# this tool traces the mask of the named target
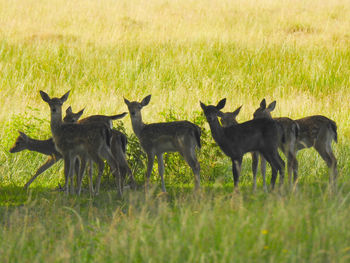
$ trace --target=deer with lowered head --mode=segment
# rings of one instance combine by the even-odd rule
[[[299,128],[295,143],[288,145],[287,149],[294,154],[294,158],[299,150],[312,147],[318,152],[329,168],[329,181],[334,185],[336,181],[337,171],[337,162],[332,149],[332,141],[337,142],[337,127],[334,121],[322,115],[315,115],[295,120],[294,121]],[[263,100],[260,106],[254,114],[254,118],[271,118],[271,111],[273,111],[275,103],[271,106],[272,102],[267,108],[265,100]],[[282,121],[284,118],[275,118],[282,126],[285,131],[292,132],[288,124]],[[298,163],[296,159],[292,163],[292,168],[294,172],[294,183],[297,179]]]
[[[27,189],[30,185],[39,175],[45,171],[62,158],[61,154],[56,150],[52,137],[47,140],[37,140],[30,137],[23,132],[19,131],[19,135],[16,140],[14,144],[10,149],[10,153],[16,153],[25,150],[35,151],[49,156],[45,162],[45,163],[40,166],[36,172],[25,185],[23,189]]]
[[[133,174],[127,162],[126,157],[126,153],[127,139],[126,135],[121,132],[117,130],[111,129],[111,151],[113,155],[118,163],[121,177],[122,177],[122,186],[127,174],[129,175],[131,182],[131,187],[134,188],[136,184]],[[66,117],[62,120],[66,123],[79,123],[79,124],[99,122],[105,123],[113,129],[112,121],[123,118],[127,113],[125,112],[121,114],[109,116],[103,115],[92,115],[83,119],[79,120],[80,117],[83,113],[84,109],[74,114],[70,106],[66,111]],[[96,192],[99,192],[101,177],[105,166],[99,168],[99,173],[97,179],[96,188]]]
[[[77,158],[84,162],[91,159],[100,166],[103,165],[103,159],[106,159],[111,168],[112,172],[117,180],[119,194],[122,196],[121,179],[117,171],[118,169],[118,165],[110,150],[111,134],[111,130],[109,126],[103,123],[80,124],[64,123],[62,121],[62,106],[69,96],[69,91],[60,98],[50,98],[47,93],[40,91],[41,98],[50,106],[51,119],[50,124],[54,142],[57,150],[62,156],[64,160],[65,186],[66,195],[69,193],[68,184],[68,179],[71,179],[71,188],[70,192],[74,193],[74,186],[72,185],[73,171],[73,167],[74,163]],[[85,167],[85,165],[80,166]]]
[[[148,188],[150,176],[151,175],[155,156],[157,156],[158,164],[158,170],[161,178],[162,186],[162,191],[166,193],[166,190],[163,176],[164,170],[163,153],[168,152],[179,152],[191,168],[195,177],[195,187],[197,190],[200,186],[200,165],[197,159],[195,149],[201,147],[200,141],[201,131],[200,127],[188,121],[180,121],[146,124],[143,122],[141,112],[142,108],[149,104],[152,95],[147,95],[141,102],[135,101],[130,102],[130,101],[124,98],[124,101],[128,108],[131,119],[132,127],[135,134],[138,138],[142,147],[147,155],[146,189]]]
[[[234,187],[236,189],[238,188],[241,166],[243,155],[248,152],[259,151],[266,159],[270,163],[272,170],[271,187],[274,188],[278,171],[280,175],[280,184],[283,184],[284,174],[284,162],[279,155],[278,150],[278,141],[279,137],[278,132],[278,126],[275,121],[267,119],[252,120],[239,124],[237,124],[226,127],[220,125],[218,118],[223,116],[223,114],[220,110],[226,105],[226,99],[222,99],[217,105],[205,105],[204,103],[200,102],[201,107],[205,115],[210,127],[212,135],[214,139],[224,153],[231,158]]]

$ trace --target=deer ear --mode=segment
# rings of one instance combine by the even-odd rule
[[[76,115],[78,116],[78,119],[81,117],[84,112],[85,108],[83,108],[83,109],[79,111]]]
[[[200,105],[203,110],[207,109],[206,108],[206,105],[200,101]]]
[[[233,117],[236,118],[240,111],[243,105],[240,106],[240,107],[236,109],[233,113]]]
[[[130,101],[128,100],[124,97],[124,102],[128,107],[130,105]]]
[[[141,104],[143,107],[149,104],[151,97],[151,95],[149,95],[145,97],[141,102]]]
[[[63,95],[60,99],[63,104],[68,98],[70,91],[67,92],[67,93]]]
[[[271,102],[267,108],[270,112],[274,110],[276,105],[276,101],[273,101],[272,104]]]
[[[27,139],[28,136],[23,132],[19,131],[18,131],[21,137],[25,139]]]
[[[225,106],[226,102],[226,98],[225,98],[220,101],[219,102],[216,106],[217,109],[220,110]]]
[[[260,106],[260,108],[263,109],[267,108],[266,107],[266,102],[265,98],[261,101]]]
[[[42,99],[46,102],[49,102],[50,100],[50,96],[49,98],[48,94],[43,91],[40,90],[40,94]]]
[[[70,105],[66,110],[66,115],[71,114],[72,113],[72,109]]]

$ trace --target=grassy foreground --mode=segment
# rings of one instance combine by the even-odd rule
[[[279,1],[275,0],[201,1],[172,1],[160,0],[142,1],[82,0],[72,1],[54,0],[0,1],[0,262],[298,262],[349,262],[350,252],[349,201],[350,185],[348,177],[350,173],[349,79],[350,73],[350,2],[343,0]],[[85,107],[85,116],[92,114],[114,114],[126,111],[122,96],[134,101],[152,93],[151,103],[142,111],[145,122],[189,119],[203,127],[203,148],[199,154],[203,189],[200,193],[193,193],[193,177],[187,165],[176,155],[166,155],[166,180],[169,195],[161,195],[155,165],[153,180],[156,189],[146,197],[142,191],[127,191],[123,199],[118,199],[113,185],[105,178],[101,195],[92,199],[85,193],[80,197],[67,197],[53,190],[62,180],[62,163],[57,164],[35,181],[28,192],[21,188],[44,160],[44,156],[29,152],[10,154],[8,150],[21,130],[35,138],[47,139],[50,135],[48,106],[38,96],[41,89],[53,96],[60,96],[68,90],[72,91],[67,103],[75,112]],[[244,105],[238,121],[250,120],[261,99],[278,100],[274,115],[295,118],[321,113],[337,122],[340,142],[334,145],[339,170],[338,189],[334,194],[329,191],[327,169],[322,159],[312,149],[299,152],[300,179],[298,191],[292,193],[286,189],[266,194],[261,189],[261,180],[257,193],[251,191],[250,155],[244,158],[240,193],[232,193],[232,177],[230,163],[214,144],[198,102],[215,103],[223,97],[227,98],[227,111]],[[130,127],[129,116],[117,124],[129,135],[129,161],[138,181],[142,184],[144,172],[144,158]]]

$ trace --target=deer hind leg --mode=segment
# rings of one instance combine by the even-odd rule
[[[132,172],[130,168],[126,159],[126,157],[120,146],[121,145],[114,145],[114,147],[112,147],[112,153],[118,163],[121,175],[123,180],[125,181],[127,178],[128,175],[128,180],[130,180],[130,185],[131,189],[135,189],[136,187],[136,182]]]
[[[161,179],[162,189],[163,192],[167,192],[166,191],[164,180],[164,167],[163,154],[159,154],[157,155],[158,167],[158,171],[160,175]]]
[[[198,190],[200,189],[200,165],[197,159],[195,149],[195,145],[192,146],[194,147],[185,148],[184,146],[184,150],[180,152],[180,153],[184,158],[188,165],[189,165],[193,172],[194,176],[195,189]]]
[[[92,197],[94,193],[93,182],[93,162],[90,158],[89,163],[89,189],[90,197]]]
[[[325,142],[318,140],[317,140],[314,146],[314,147],[326,163],[328,167],[329,171],[329,179],[330,183],[334,184],[336,182],[337,170],[337,161],[333,153],[330,142]]]
[[[116,181],[118,193],[120,196],[121,198],[123,191],[123,181],[120,174],[119,167],[118,163],[117,162],[112,154],[110,150],[107,146],[104,146],[100,154],[106,160],[111,169],[111,171]]]
[[[271,165],[272,171],[271,184],[271,188],[274,189],[275,184],[277,177],[277,171],[279,172],[280,176],[280,185],[284,184],[283,183],[284,177],[284,162],[279,155],[277,150],[276,150],[272,152],[267,152],[263,153],[264,157],[269,163]]]
[[[97,195],[99,194],[101,179],[104,169],[105,163],[104,165],[104,161],[101,158],[97,157],[98,158],[94,158],[94,162],[97,164],[98,168],[98,173],[96,181],[95,195]],[[92,164],[90,170],[92,171]],[[92,179],[92,175],[91,173],[91,177]]]
[[[290,150],[289,151],[287,154],[287,167],[289,179],[289,185],[292,186],[297,183],[298,175],[298,162],[296,158],[296,153]],[[292,178],[293,176],[293,180]]]

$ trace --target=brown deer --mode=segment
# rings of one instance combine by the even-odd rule
[[[131,188],[136,188],[136,183],[133,174],[127,162],[126,157],[126,151],[127,139],[126,135],[121,132],[117,130],[111,129],[112,136],[111,141],[111,151],[113,155],[118,163],[122,179],[122,186],[127,174],[129,175],[131,182]],[[89,123],[100,122],[105,123],[113,129],[112,121],[123,118],[127,113],[125,112],[121,114],[109,116],[103,115],[93,115],[80,120],[79,119],[83,113],[84,109],[74,114],[70,106],[66,111],[66,117],[62,120],[66,123],[76,123],[84,124]],[[99,167],[99,172],[96,185],[96,192],[99,192],[101,177],[104,167]]]
[[[289,177],[290,185],[292,185],[292,175],[294,175],[293,178],[294,183],[296,183],[298,175],[298,162],[296,158],[296,145],[297,139],[299,135],[299,126],[297,122],[289,118],[285,117],[281,117],[279,118],[273,118],[279,125],[280,140],[279,141],[279,147],[286,157],[287,159],[287,168]],[[276,102],[275,100],[266,107],[266,101],[267,100],[263,99],[260,104],[259,108],[253,113],[254,119],[265,118],[272,119],[271,115],[271,111],[275,110]],[[253,155],[252,167],[254,178],[256,178],[257,171],[259,159],[259,153],[255,152]],[[265,178],[266,168],[266,162],[264,158],[260,155],[261,167],[261,171],[263,178]]]
[[[241,106],[232,112],[221,112],[220,120],[223,127],[228,127],[233,125],[237,125],[238,123],[236,119],[236,118],[240,111],[242,106]],[[256,182],[256,171],[253,170],[253,192],[254,190],[255,192],[257,183]],[[264,191],[267,191],[266,179],[265,176],[263,176],[263,187]],[[252,153],[252,157],[253,163],[253,165],[255,160],[256,162],[256,157],[253,151]],[[261,169],[264,170],[266,169],[264,165],[267,163],[263,162],[261,164]],[[265,175],[266,174],[262,172],[263,175]]]
[[[289,156],[292,155],[291,162],[288,171],[293,170],[294,174],[294,184],[297,180],[298,174],[298,163],[295,156],[300,149],[314,147],[326,163],[329,169],[330,176],[329,179],[331,183],[335,183],[337,174],[337,161],[332,150],[332,141],[337,142],[337,127],[335,122],[324,116],[319,115],[315,115],[295,120],[294,121],[295,125],[291,122],[289,118],[274,118],[282,126],[286,139],[286,144],[281,148],[283,152],[288,151],[288,162],[290,158]],[[267,108],[266,105],[265,98],[254,114],[254,118],[271,118],[271,112],[275,107],[276,102],[271,103]]]
[[[160,123],[145,124],[142,120],[141,109],[145,106],[149,104],[152,95],[148,95],[140,102],[135,101],[131,102],[125,98],[124,101],[128,108],[130,114],[133,131],[138,138],[142,147],[146,153],[148,161],[146,177],[146,189],[148,188],[150,176],[151,175],[155,156],[157,156],[158,164],[158,169],[162,183],[162,191],[166,193],[166,190],[163,176],[164,172],[163,153],[166,152],[179,152],[191,168],[195,176],[195,187],[197,190],[200,186],[200,165],[197,159],[195,149],[201,147],[200,141],[201,131],[200,127],[188,121],[179,121]]]
[[[226,99],[222,99],[216,106],[212,105],[205,105],[204,103],[200,102],[201,107],[205,115],[210,127],[212,135],[214,139],[224,153],[231,158],[232,164],[232,169],[234,184],[234,188],[237,189],[239,181],[242,160],[244,153],[255,151],[259,151],[271,165],[272,171],[271,185],[273,190],[276,180],[278,171],[280,175],[280,184],[283,184],[284,174],[284,162],[279,155],[278,150],[278,141],[279,137],[278,132],[278,125],[274,120],[264,119],[253,120],[239,124],[234,125],[227,127],[222,127],[217,118],[224,116],[220,110],[226,105]]]
[[[81,167],[85,167],[84,162],[90,159],[97,163],[99,167],[104,165],[103,159],[106,159],[117,181],[119,195],[122,195],[121,179],[117,171],[118,169],[118,165],[112,154],[110,149],[111,135],[110,127],[103,123],[79,124],[66,124],[62,122],[62,105],[68,99],[69,91],[60,98],[51,98],[44,92],[40,90],[40,94],[43,100],[49,105],[51,114],[51,129],[56,149],[63,156],[64,162],[64,167],[66,186],[65,185],[66,194],[68,194],[68,180],[70,177],[71,183],[71,193],[75,190],[72,184],[73,172],[73,166],[76,159],[79,158],[82,163]],[[82,168],[81,174],[85,173]]]
[[[24,133],[19,130],[19,135],[10,150],[11,153],[16,153],[24,150],[28,150],[38,152],[49,156],[45,162],[45,163],[40,166],[36,172],[25,185],[23,189],[27,189],[30,185],[39,175],[45,171],[63,157],[56,149],[52,138],[45,140],[38,140],[31,138]]]

